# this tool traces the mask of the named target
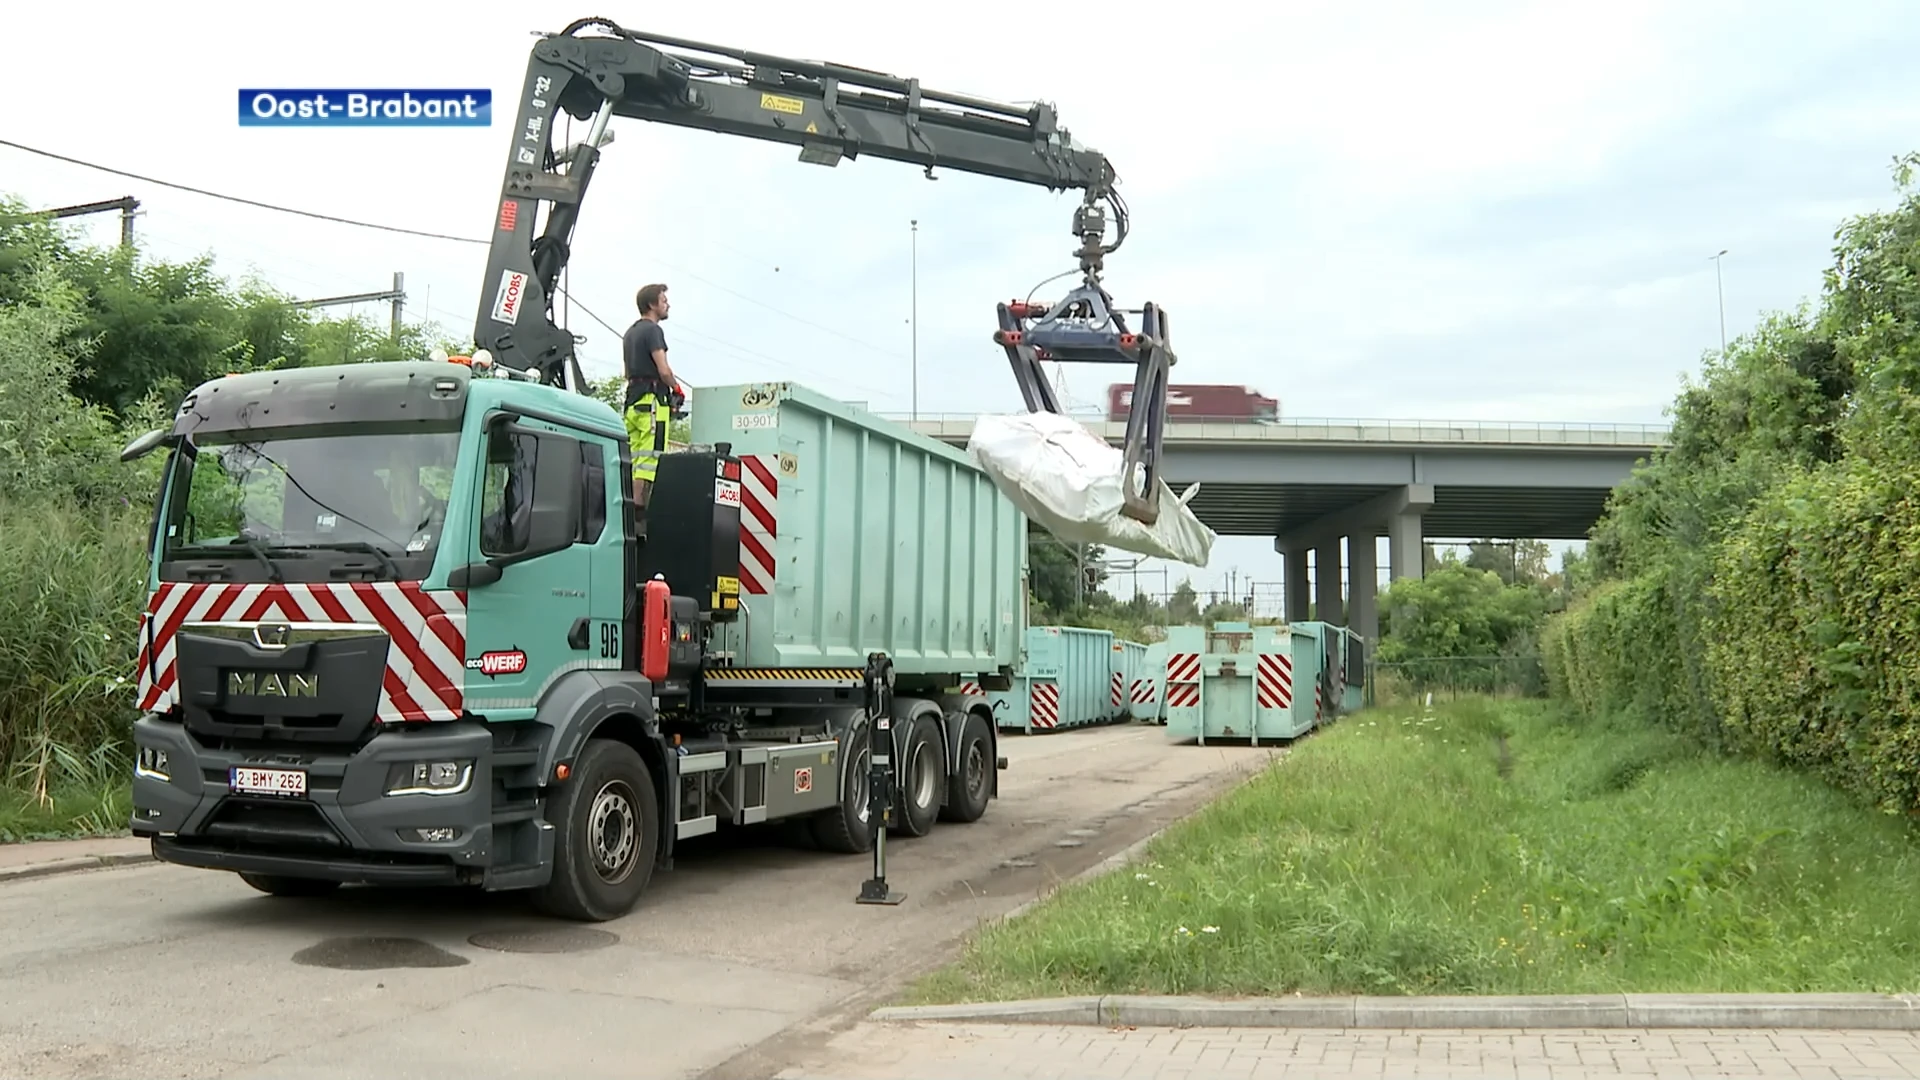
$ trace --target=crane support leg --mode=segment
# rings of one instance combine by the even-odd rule
[[[1028,410],[1061,413],[1059,402],[1041,364],[1049,361],[1133,365],[1136,374],[1124,445],[1124,513],[1145,525],[1155,524],[1158,514],[1157,495],[1169,372],[1176,359],[1168,343],[1167,314],[1151,302],[1142,306],[1140,331],[1133,333],[1105,290],[1092,278],[1056,302],[1038,304],[1020,301],[1002,302],[996,307],[1000,326],[993,339],[1005,348]]]

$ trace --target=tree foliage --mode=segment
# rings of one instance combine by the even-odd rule
[[[1819,304],[1769,316],[1687,383],[1671,408],[1673,442],[1616,491],[1592,538],[1593,566],[1569,610],[1551,622],[1546,641],[1552,688],[1588,713],[1628,711],[1684,729],[1721,748],[1806,768],[1892,812],[1920,813],[1920,656],[1911,648],[1920,627],[1920,452],[1920,194],[1911,187],[1913,155],[1896,164],[1900,198],[1894,208],[1850,219],[1839,228]]]
[[[420,357],[444,341],[433,327],[410,325],[394,336],[381,323],[326,317],[255,281],[227,282],[214,272],[210,258],[173,262],[143,258],[134,250],[83,245],[61,224],[29,215],[19,200],[0,199],[0,399],[0,571],[0,785],[23,787],[45,798],[64,783],[105,784],[125,776],[123,755],[131,709],[138,617],[144,598],[146,544],[161,456],[123,465],[116,455],[130,437],[163,424],[186,389],[227,371]]]

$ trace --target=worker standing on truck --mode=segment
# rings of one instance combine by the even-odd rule
[[[644,508],[656,475],[659,455],[665,450],[670,420],[685,404],[668,359],[668,351],[661,323],[668,317],[669,303],[666,284],[650,283],[639,289],[635,297],[640,316],[624,334],[624,362],[627,384],[624,413],[632,450],[636,503]]]

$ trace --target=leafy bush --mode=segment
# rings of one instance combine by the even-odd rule
[[[1592,542],[1602,580],[1549,623],[1543,643],[1550,689],[1589,717],[1625,712],[1676,727],[1719,749],[1793,763],[1890,812],[1920,814],[1920,655],[1912,646],[1920,636],[1920,508],[1913,499],[1920,472],[1920,194],[1911,189],[1911,155],[1897,170],[1903,198],[1894,210],[1857,217],[1841,228],[1819,309],[1772,317],[1706,365],[1702,382],[1687,385],[1673,407],[1673,443],[1617,490]]]

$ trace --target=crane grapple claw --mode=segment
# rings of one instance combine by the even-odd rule
[[[1126,364],[1135,367],[1134,397],[1122,450],[1125,466],[1124,513],[1148,526],[1157,521],[1159,504],[1157,499],[1169,372],[1176,359],[1168,344],[1167,315],[1153,303],[1144,304],[1140,329],[1132,330],[1100,284],[1092,276],[1058,301],[1044,304],[1017,301],[998,304],[999,329],[994,338],[1005,349],[1029,412],[1063,412],[1041,364],[1047,361],[1081,363]]]

